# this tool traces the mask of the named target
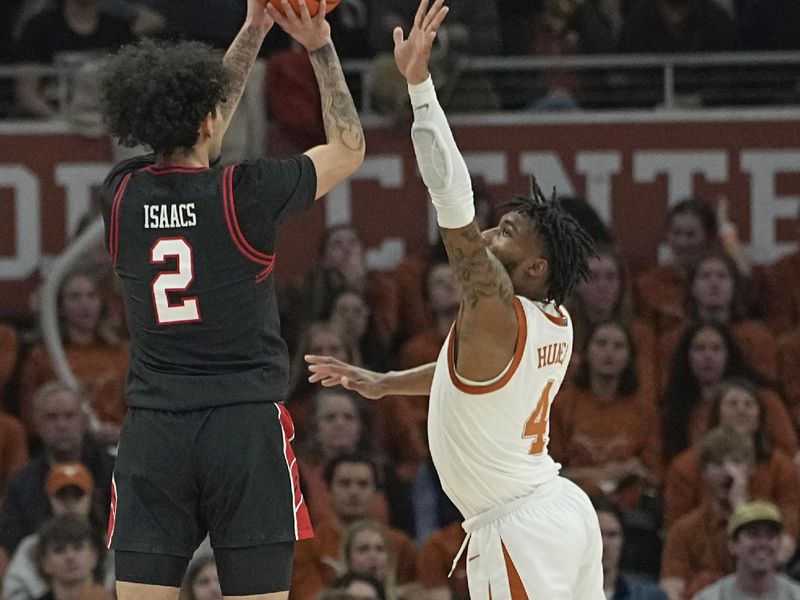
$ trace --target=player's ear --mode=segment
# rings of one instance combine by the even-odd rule
[[[541,278],[546,276],[549,268],[549,263],[547,259],[542,257],[529,258],[526,268],[526,272],[530,277]]]
[[[199,132],[201,138],[208,138],[213,137],[214,131],[214,120],[215,118],[214,113],[209,112],[203,119],[200,123]]]

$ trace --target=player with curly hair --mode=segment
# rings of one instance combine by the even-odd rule
[[[147,41],[123,49],[109,60],[103,81],[102,106],[111,131],[125,146],[147,145],[153,153],[115,166],[104,183],[104,216],[108,249],[122,286],[131,338],[131,358],[126,395],[130,409],[123,425],[113,483],[108,542],[115,551],[118,600],[176,600],[187,563],[200,542],[209,533],[217,563],[221,587],[226,598],[286,599],[295,540],[313,536],[291,444],[294,433],[291,418],[283,406],[288,384],[288,353],[280,333],[273,272],[277,231],[284,218],[306,209],[360,167],[365,151],[363,132],[330,37],[324,2],[313,19],[302,0],[298,16],[285,0],[283,13],[263,0],[248,0],[246,21],[224,57],[199,43],[169,44]],[[217,167],[221,144],[263,40],[276,22],[307,50],[319,84],[327,142],[289,160],[263,159]]]
[[[436,362],[409,370],[382,374],[353,367],[328,357],[306,356],[312,374],[309,379],[325,386],[341,385],[372,399],[388,395],[429,395],[428,434],[431,456],[446,494],[466,519],[462,526],[468,534],[453,566],[467,546],[467,575],[471,600],[526,600],[533,597],[557,600],[603,600],[602,541],[596,514],[585,492],[558,474],[559,467],[547,453],[550,406],[565,376],[572,350],[573,336],[571,318],[561,304],[588,272],[588,259],[594,252],[591,240],[574,219],[562,211],[554,195],[549,201],[532,180],[530,196],[515,199],[496,227],[481,233],[476,222],[470,177],[438,100],[428,69],[431,47],[448,9],[438,0],[428,9],[428,0],[422,0],[408,39],[398,27],[394,32],[396,65],[407,80],[414,116],[411,134],[419,169],[431,197],[450,263],[463,287],[459,313]]]

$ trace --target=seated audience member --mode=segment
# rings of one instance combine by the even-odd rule
[[[122,421],[127,411],[124,394],[129,358],[127,347],[118,342],[107,326],[104,302],[99,290],[95,272],[78,268],[64,278],[58,294],[59,323],[61,328],[66,358],[75,376],[85,391],[91,410],[97,421],[97,438],[105,443],[114,444],[118,441]],[[31,398],[36,389],[56,377],[54,364],[43,342],[32,349],[22,367],[20,386],[20,414],[24,423],[32,430],[31,413]]]
[[[717,237],[718,227],[715,212],[709,204],[699,198],[691,198],[678,203],[670,208],[667,215],[666,242],[671,252],[671,262],[653,267],[638,277],[634,288],[637,312],[651,324],[657,334],[670,327],[682,317],[686,296],[686,277],[693,264],[707,251],[713,247]]]
[[[727,548],[727,527],[730,516],[737,508],[748,501],[748,484],[755,465],[755,452],[751,441],[728,429],[718,428],[707,433],[700,446],[699,460],[705,482],[709,493],[700,506],[677,520],[667,529],[663,554],[660,585],[665,591],[670,600],[690,600],[698,590],[725,575],[733,572],[734,565]]]
[[[15,330],[12,326],[0,322],[0,400],[3,400],[3,391],[11,376],[16,365],[20,349],[19,340]]]
[[[26,465],[28,461],[28,449],[27,434],[22,424],[15,418],[3,412],[0,412],[0,506],[5,495],[8,483],[12,475]]]
[[[346,223],[329,227],[321,241],[314,269],[288,289],[286,300],[280,305],[285,307],[284,322],[287,337],[292,347],[307,322],[323,319],[330,312],[335,296],[345,290],[351,290],[366,298],[375,328],[375,334],[385,345],[392,342],[398,326],[397,289],[390,275],[369,269],[363,242],[354,227]]]
[[[33,419],[42,444],[41,454],[33,459],[10,480],[6,496],[0,514],[0,573],[4,573],[8,560],[24,537],[35,532],[43,521],[47,505],[46,490],[46,481],[52,465],[58,463],[81,463],[86,466],[95,481],[99,504],[103,507],[103,522],[107,519],[107,511],[114,460],[103,447],[87,434],[86,416],[83,407],[83,400],[77,393],[60,383],[52,382],[38,390],[33,399]]]
[[[215,560],[213,554],[201,554],[194,557],[187,569],[181,591],[180,600],[223,600]]]
[[[602,322],[615,320],[625,325],[630,332],[635,350],[636,369],[639,375],[640,382],[643,386],[656,390],[656,379],[659,375],[657,367],[657,341],[654,331],[645,320],[633,315],[627,276],[621,256],[612,246],[602,243],[596,246],[596,255],[589,260],[589,277],[577,285],[574,292],[566,303],[573,320],[574,340],[574,347],[568,370],[573,377],[583,360],[582,351],[591,328]]]
[[[774,504],[758,501],[741,505],[733,514],[728,525],[728,548],[735,561],[736,567],[734,572],[702,590],[695,596],[695,600],[725,600],[737,598],[757,598],[761,600],[800,600],[800,584],[778,571],[779,562],[778,557],[783,527],[781,513]]]
[[[374,578],[368,575],[351,573],[347,573],[335,581],[329,589],[339,591],[346,594],[345,598],[348,600],[397,600],[397,598],[388,595],[381,583]]]
[[[778,347],[777,366],[778,381],[785,401],[794,418],[795,424],[800,424],[800,378],[798,374],[800,370],[800,326],[792,332],[781,339]]]
[[[101,8],[99,0],[62,0],[49,6],[26,23],[16,43],[16,59],[24,64],[52,65],[60,56],[82,54],[86,55],[112,50],[133,40],[131,25],[127,20],[109,14]],[[57,109],[54,102],[55,90],[49,90],[38,75],[27,74],[20,77],[16,85],[16,98],[22,113],[39,118],[56,117]]]
[[[386,595],[390,600],[396,598],[398,594],[396,579],[396,560],[393,554],[391,540],[385,527],[379,522],[363,520],[350,523],[343,533],[341,553],[343,560],[345,573],[371,577],[378,581],[383,588]]]
[[[356,291],[350,290],[342,290],[333,296],[331,305],[324,315],[339,334],[353,356],[355,364],[377,371],[384,371],[389,369],[393,361],[390,353],[389,346],[378,334],[378,327],[372,317],[371,309],[364,295]]]
[[[590,497],[597,514],[602,538],[602,562],[604,579],[603,583],[606,597],[611,600],[666,600],[666,594],[656,585],[639,580],[621,571],[620,562],[623,552],[624,541],[623,522],[619,508],[604,496],[594,496]]]
[[[324,475],[327,465],[340,456],[358,453],[373,455],[370,451],[373,446],[363,401],[352,393],[341,388],[335,389],[323,389],[318,390],[313,402],[311,428],[309,436],[298,453],[303,493],[313,525],[327,521],[333,516],[330,494]],[[390,515],[386,496],[379,490],[373,495],[373,502],[369,509],[369,516],[388,524]]]
[[[90,525],[85,519],[72,516],[61,516],[46,522],[39,531],[39,541],[36,552],[37,566],[51,590],[35,600],[112,600],[114,595],[94,581],[93,574],[100,557],[93,538],[94,534]]]
[[[106,589],[114,590],[114,569],[112,552],[105,552],[106,523],[102,519],[102,510],[93,499],[94,483],[91,473],[81,463],[56,463],[51,469],[46,482],[46,489],[51,515],[57,517],[72,516],[84,519],[90,524],[94,533],[93,539],[99,556],[105,556],[99,563],[95,573]],[[2,593],[3,600],[34,600],[46,594],[49,588],[47,583],[38,570],[36,560],[36,551],[39,541],[39,534],[35,533],[22,540],[16,550],[3,580]]]
[[[781,451],[772,447],[764,418],[763,404],[758,390],[746,380],[733,378],[724,381],[716,393],[710,410],[708,425],[710,430],[720,426],[727,428],[752,441],[755,452],[755,467],[748,484],[748,498],[766,500],[775,503],[786,517],[784,521],[787,537],[782,554],[786,555],[793,547],[800,529],[800,478],[793,460]],[[703,477],[699,462],[699,449],[695,446],[680,454],[672,463],[665,478],[664,501],[664,523],[668,527],[679,518],[702,504],[708,493],[703,483]]]
[[[665,461],[668,462],[700,439],[707,428],[709,411],[719,383],[731,377],[741,377],[758,385],[764,408],[764,416],[772,444],[789,456],[794,457],[797,452],[797,435],[790,416],[779,396],[767,386],[768,382],[753,369],[740,352],[729,329],[724,325],[711,321],[701,321],[692,325],[684,334],[675,353],[662,402],[664,416],[661,434]]]
[[[656,400],[652,392],[640,385],[635,365],[635,353],[629,333],[618,321],[607,321],[594,326],[588,333],[582,353],[583,359],[573,385],[562,388],[552,409],[549,450],[552,457],[564,467],[563,474],[586,489],[593,490],[601,489],[608,493],[615,492],[623,482],[634,482],[639,486],[659,486],[661,463]]]
[[[345,455],[333,460],[326,468],[326,479],[330,493],[333,516],[326,522],[314,525],[315,537],[307,540],[301,540],[296,545],[291,587],[293,600],[313,600],[318,593],[336,580],[337,567],[341,562],[341,543],[343,531],[348,524],[368,517],[378,486],[378,472],[374,463],[368,458],[357,455]],[[412,542],[404,532],[388,528],[392,551],[397,558],[397,584],[403,584],[416,580],[416,551]]]
[[[421,548],[418,555],[417,570],[419,582],[427,592],[430,600],[469,600],[469,595],[467,580],[467,560],[466,553],[462,553],[450,577],[453,557],[457,555],[466,535],[459,519],[430,535]]]
[[[322,389],[320,385],[309,383],[308,374],[303,357],[308,354],[329,356],[348,363],[353,363],[353,358],[339,333],[330,323],[323,321],[316,321],[309,324],[300,339],[290,366],[290,390],[286,404],[294,423],[298,441],[303,442],[308,435],[311,424],[312,405],[315,395]]]
[[[676,322],[673,328],[663,332],[659,339],[659,353],[663,362],[670,364],[679,340],[692,321],[701,320],[718,322],[729,327],[739,348],[749,361],[763,376],[774,380],[776,376],[777,346],[773,336],[767,328],[757,321],[748,318],[750,312],[747,285],[731,259],[722,252],[712,252],[699,259],[690,270],[688,278],[688,291],[685,316],[682,322]]]
[[[756,278],[765,319],[773,333],[777,336],[781,336],[800,326],[800,287],[798,283],[800,279],[800,246],[792,252],[776,261],[757,270]],[[800,209],[794,227],[795,242],[800,242]]]

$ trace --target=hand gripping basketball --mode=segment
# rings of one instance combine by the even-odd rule
[[[318,13],[320,1],[316,0],[305,0],[305,3],[308,9],[310,16],[314,16]],[[299,0],[288,0],[296,15],[301,16],[301,10]],[[341,0],[327,0],[326,5],[326,13],[331,12],[335,7],[339,5]],[[272,4],[283,14],[285,14],[283,4],[280,0],[273,2],[269,2]]]

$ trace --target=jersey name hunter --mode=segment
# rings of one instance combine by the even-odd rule
[[[169,229],[185,227],[192,227],[196,226],[195,203],[168,204],[144,204],[144,227],[147,229]]]

